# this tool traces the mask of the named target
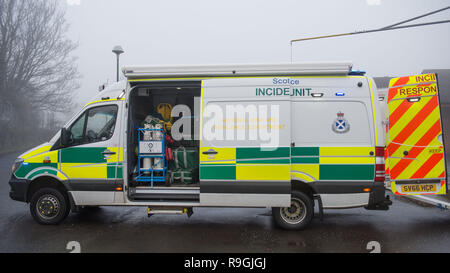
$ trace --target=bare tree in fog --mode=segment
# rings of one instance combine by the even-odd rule
[[[5,129],[16,128],[20,126],[35,127],[39,123],[40,115],[44,110],[55,112],[64,112],[70,105],[73,91],[79,87],[77,81],[79,76],[74,58],[70,55],[77,45],[66,37],[68,26],[64,17],[65,13],[61,8],[56,0],[0,0],[0,124]],[[5,135],[0,132],[0,148]]]

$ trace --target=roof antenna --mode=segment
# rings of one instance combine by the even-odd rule
[[[450,9],[450,5],[446,7],[442,8],[425,14],[408,19],[382,28],[368,30],[358,31],[347,33],[334,34],[330,35],[320,36],[304,38],[291,40],[291,44],[296,42],[319,39],[336,37],[353,35],[360,34],[385,31],[400,29],[417,27],[431,25],[447,23],[450,23],[450,20],[445,20],[437,21],[422,23],[415,24],[403,25],[404,23],[413,21],[445,10]]]
[[[293,44],[291,40],[290,45],[290,58],[292,64],[293,62]]]

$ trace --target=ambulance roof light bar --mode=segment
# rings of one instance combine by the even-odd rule
[[[358,70],[351,70],[348,75],[357,76],[364,76],[366,73],[366,71]]]
[[[353,64],[350,62],[312,62],[310,63],[289,63],[267,64],[234,64],[212,65],[177,65],[155,66],[133,66],[125,67],[121,70],[128,79],[138,78],[168,78],[191,77],[222,77],[245,76],[273,76],[277,75],[284,76],[309,75],[348,75],[351,71]]]

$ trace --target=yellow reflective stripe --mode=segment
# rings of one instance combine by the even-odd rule
[[[349,156],[351,157],[320,157],[319,159],[319,163],[322,164],[375,164],[375,157],[353,157]]]
[[[319,155],[322,156],[337,156],[341,157],[350,156],[370,156],[370,152],[375,152],[375,148],[373,147],[320,147],[319,151]]]
[[[439,191],[435,194],[446,194],[446,187],[444,183],[444,186],[442,186],[439,184],[438,186],[440,187]]]
[[[412,76],[409,77],[408,85],[413,84],[424,84],[437,82],[434,74],[432,73],[428,73],[430,74],[424,74]]]
[[[396,150],[390,157],[403,157],[403,151],[412,149],[415,144],[423,137],[440,118],[439,108],[437,106],[426,119],[422,123],[418,124],[413,134],[410,135],[404,142],[405,146]],[[408,179],[435,153],[433,152],[437,147],[441,147],[443,145],[435,137],[427,146],[427,148],[422,150],[415,158],[417,160],[412,160],[409,165],[402,170],[397,176],[396,179]],[[389,135],[389,140],[393,140],[396,136],[402,132],[404,126],[409,123],[416,113],[416,112],[422,108],[417,107],[418,110],[414,111],[408,111],[404,114],[409,118],[404,119],[402,124],[398,126],[395,126],[390,130],[394,132]],[[443,172],[445,167],[442,159],[441,161],[436,164],[431,171],[422,178],[436,178]],[[391,170],[395,168],[401,161],[399,158],[389,158],[388,163]]]
[[[292,164],[291,167],[291,174],[292,176],[301,175],[295,172],[300,172],[312,177],[311,181],[307,181],[305,182],[310,182],[315,180],[319,180],[320,168],[319,164]]]
[[[398,194],[398,190],[397,190],[395,181],[393,181],[390,183],[391,189],[391,190],[394,194]]]
[[[94,178],[107,179],[107,164],[105,163],[96,164],[82,163],[61,163],[61,171],[65,173],[70,179],[79,178],[89,178],[96,179]]]
[[[389,103],[389,105],[387,109],[388,109],[388,113],[387,114],[388,116],[393,113],[394,113],[396,109],[400,106],[403,101],[404,100],[391,100]]]
[[[437,140],[437,136],[441,133],[440,114],[437,95],[438,89],[436,85],[436,79],[434,74],[427,74],[391,79],[389,86],[389,101],[388,116],[392,117],[390,127],[388,127],[387,150],[388,155],[387,166],[392,180],[407,179],[441,179],[440,176],[445,174],[445,164],[443,159],[442,144]],[[422,97],[417,102],[407,102],[406,97]],[[395,140],[401,143],[392,143]],[[413,194],[409,192],[405,194]]]
[[[164,81],[183,80],[202,80],[202,86],[204,80],[213,79],[226,79],[245,78],[270,78],[273,76],[236,76],[230,77],[226,76],[222,77],[218,76],[216,77],[198,77],[178,78],[160,78],[140,79],[130,79],[129,82],[134,82],[153,81]]]
[[[345,75],[341,76],[296,76],[284,75],[286,76],[280,75],[268,75],[266,76],[234,76],[230,77],[226,76],[222,77],[219,76],[215,77],[197,77],[175,78],[158,78],[136,79],[130,79],[127,81],[132,82],[154,81],[163,81],[184,80],[198,80],[219,79],[225,79],[246,78],[268,78],[279,77],[300,78],[366,78],[363,76],[349,76]]]
[[[312,156],[320,161],[316,164],[307,163],[305,164],[297,164],[295,163],[291,165],[291,176],[302,180],[308,182],[320,180],[320,166],[333,165],[343,165],[341,166],[350,165],[373,165],[376,163],[375,154],[375,147],[319,147],[319,156]],[[310,177],[309,179],[305,179],[305,175]],[[372,151],[373,155],[369,155]]]
[[[405,98],[409,96],[419,97],[432,95],[436,95],[437,90],[436,79],[434,74],[425,74],[423,75],[418,75],[406,77],[394,78],[390,80],[389,87],[389,100]]]
[[[375,138],[375,145],[378,146],[378,135],[377,128],[378,126],[376,118],[375,109],[375,100],[373,91],[372,84],[370,79],[368,79],[371,94],[372,108],[372,113],[374,122]]]
[[[58,163],[58,151],[52,151],[48,152],[45,152],[43,153],[27,159],[26,160],[27,163],[41,163],[48,158],[51,162],[49,163]]]
[[[124,160],[124,158],[123,147],[119,147],[119,148],[118,152],[119,150],[118,162],[123,162]]]
[[[226,161],[228,160],[222,161],[216,161],[212,160],[214,161],[204,161],[200,163],[203,165],[213,165],[230,164],[236,164],[236,161],[234,160]]]
[[[404,142],[403,144],[411,145],[415,145],[431,128],[440,118],[440,113],[439,108],[435,108],[432,112],[422,123],[418,124],[417,128],[416,128],[414,133],[409,136]],[[443,145],[441,143],[437,141],[436,137],[431,143],[427,145],[428,147],[433,146],[433,141],[435,145],[435,146],[439,147]]]
[[[388,132],[390,141],[394,140],[397,135],[401,133],[404,128],[409,124],[411,120],[415,118],[416,116],[422,109],[432,98],[433,97],[425,97],[419,102],[421,103],[414,103],[398,120],[389,130]],[[390,115],[394,112],[390,111]]]
[[[405,168],[402,170],[400,175],[398,175],[396,179],[409,179],[423,164],[432,154],[430,154],[429,149],[424,149],[416,158],[415,160],[411,158],[411,163]],[[389,160],[389,164],[392,170],[401,160],[398,158],[390,158]],[[399,149],[398,155],[399,157],[403,157],[403,149]],[[441,172],[442,174],[442,169],[440,165],[439,167],[441,170],[439,174],[436,175],[438,176]]]
[[[364,76],[355,76],[343,75],[341,76],[287,76],[285,77],[296,78],[367,78]],[[278,77],[280,77],[279,75]]]
[[[207,147],[201,147],[200,150],[200,160],[201,164],[204,164],[210,162],[216,162],[216,164],[227,163],[236,163],[236,148],[227,148]],[[217,152],[217,154],[213,155],[202,154],[211,149]],[[221,161],[222,162],[217,162],[217,161]]]
[[[439,177],[444,170],[444,159],[442,158],[430,171],[428,174],[426,174],[424,178],[426,179],[429,178],[434,178]]]
[[[115,154],[109,155],[105,163],[59,163],[59,167],[62,173],[71,179],[83,178],[102,179],[108,179],[107,170],[108,163],[123,162],[123,147],[108,147],[109,151],[115,152]]]
[[[123,148],[121,147],[108,147],[108,150],[112,151],[110,152],[115,152],[115,154],[111,155],[109,155],[107,159],[107,163],[123,162]]]
[[[204,81],[202,81],[201,84],[201,90],[200,107],[201,107],[200,112],[200,147],[203,147],[203,141],[202,143],[203,135],[203,93],[204,87],[203,89]]]
[[[124,98],[120,98],[122,99],[112,99],[100,100],[94,101],[87,103],[84,107],[97,103],[105,102],[118,101],[122,101],[126,99]]]
[[[201,80],[210,79],[210,77],[189,77],[187,78],[155,78],[137,79],[130,79],[127,81],[131,82],[135,82],[150,81],[165,81],[182,80]]]
[[[51,175],[51,173],[49,174],[48,172],[56,172],[56,177],[61,180],[64,181],[69,179],[59,170],[55,168],[46,166],[44,166],[42,167],[36,168],[28,173],[26,176],[27,179],[35,179],[40,175]],[[44,171],[44,173],[39,174],[40,171]],[[34,175],[36,174],[34,173],[38,173],[38,174]]]
[[[29,153],[26,154],[22,157],[25,159],[39,154],[47,151],[50,150],[51,146],[50,145],[46,145],[42,147],[29,152]]]
[[[279,164],[273,165],[263,164],[259,165],[247,164],[236,164],[236,180],[255,180],[262,181],[285,180],[290,180],[290,164]]]
[[[291,179],[296,179],[300,180],[304,182],[313,182],[316,181],[309,176],[305,174],[301,173],[291,172]]]
[[[68,180],[68,179],[65,175],[58,171],[57,173],[57,177],[62,180]]]

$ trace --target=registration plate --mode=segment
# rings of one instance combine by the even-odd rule
[[[406,193],[413,192],[435,192],[437,189],[436,184],[410,184],[408,185],[403,185],[401,186],[402,192]]]

